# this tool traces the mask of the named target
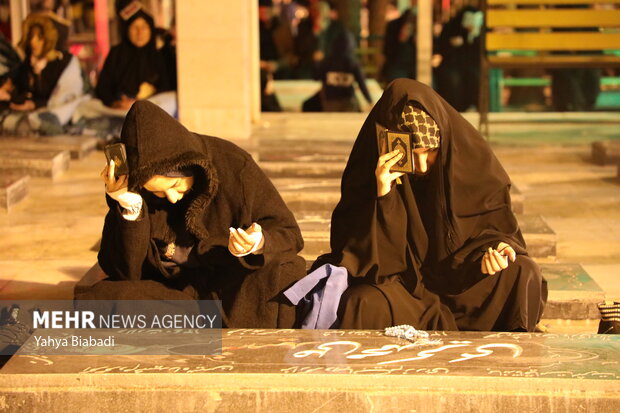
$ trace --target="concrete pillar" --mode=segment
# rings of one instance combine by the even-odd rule
[[[258,41],[258,8],[256,0],[232,0],[224,1],[185,0],[176,2],[177,34],[178,94],[180,121],[192,131],[217,136],[232,140],[244,140],[250,137],[252,121],[258,119],[260,112]]]
[[[11,40],[13,45],[17,45],[22,37],[22,24],[29,12],[29,2],[25,0],[10,0],[10,9],[11,31]]]
[[[432,45],[433,39],[432,34],[433,12],[433,0],[419,0],[417,4],[417,80],[430,86],[432,85],[432,69],[431,65],[432,53]]]
[[[95,0],[94,4],[96,41],[99,58],[96,66],[100,69],[102,68],[105,58],[108,54],[110,46],[109,27],[109,23],[108,0]]]

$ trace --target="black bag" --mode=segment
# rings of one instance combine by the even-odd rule
[[[598,334],[620,334],[620,302],[606,301],[597,305],[601,314],[601,320],[599,325]]]

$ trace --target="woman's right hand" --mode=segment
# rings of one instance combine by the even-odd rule
[[[127,188],[128,184],[128,175],[122,175],[116,178],[114,174],[115,168],[115,164],[113,160],[110,160],[110,163],[104,167],[103,171],[101,172],[101,176],[104,182],[106,187],[106,191],[108,194],[116,192],[121,189]]]
[[[402,172],[390,172],[390,169],[398,162],[402,159],[403,155],[399,150],[395,150],[379,157],[375,173],[377,185],[377,196],[381,197],[388,194],[391,190],[392,182],[405,174]]]

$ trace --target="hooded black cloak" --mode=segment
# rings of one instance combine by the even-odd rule
[[[105,220],[100,251],[98,257],[100,266],[112,281],[102,281],[80,298],[169,299],[199,298],[222,300],[224,326],[233,327],[289,328],[294,324],[294,308],[280,293],[305,274],[305,261],[296,254],[304,247],[298,224],[276,190],[248,153],[228,141],[191,132],[155,105],[147,101],[138,101],[130,108],[120,136],[126,147],[129,170],[129,190],[141,193],[144,200],[141,217],[135,222],[123,218],[119,204],[107,196],[110,209]],[[153,176],[188,169],[194,172],[194,185],[181,201],[174,205],[140,188]],[[263,254],[237,258],[228,251],[229,227],[248,228],[254,221],[261,225],[265,241]],[[190,252],[184,262],[177,266],[166,259],[161,247],[170,241]]]
[[[482,330],[523,329],[532,330],[539,319],[546,299],[546,285],[537,266],[527,257],[526,246],[511,207],[509,178],[489,146],[476,129],[430,88],[414,80],[398,79],[389,85],[365,121],[354,145],[342,178],[341,199],[331,217],[331,253],[318,259],[316,265],[327,262],[345,266],[355,282],[376,286],[387,300],[392,324],[413,323],[417,328]],[[406,102],[413,102],[427,112],[439,126],[441,138],[437,160],[426,177],[406,175],[401,178],[402,184],[393,186],[387,195],[377,198],[375,171],[378,158],[377,133],[386,129],[395,130]],[[507,269],[492,276],[481,274],[480,266],[486,248],[495,247],[502,241],[513,247],[519,257]],[[342,327],[382,328],[376,325],[369,326],[353,311],[354,321],[345,315]]]
[[[337,35],[333,42],[332,49],[329,54],[318,66],[316,74],[316,78],[322,81],[324,97],[325,100],[329,100],[348,99],[355,98],[355,103],[351,109],[359,111],[359,104],[355,96],[355,91],[353,83],[341,85],[337,83],[333,84],[328,81],[328,76],[330,72],[337,75],[346,76],[352,76],[358,84],[362,93],[368,102],[373,102],[365,82],[365,78],[360,64],[355,57],[354,53],[355,47],[355,42],[352,34],[345,30]],[[330,110],[324,108],[325,112]]]
[[[153,18],[145,12],[140,10],[130,17],[123,25],[123,34],[121,43],[111,48],[102,68],[95,91],[97,96],[106,106],[110,106],[124,95],[130,98],[135,98],[138,93],[140,86],[143,82],[149,83],[155,87],[157,94],[171,89],[167,69],[163,55],[157,50],[155,40],[155,28]],[[142,47],[136,47],[129,39],[128,31],[131,23],[139,18],[143,18],[151,28],[151,37],[148,43]]]

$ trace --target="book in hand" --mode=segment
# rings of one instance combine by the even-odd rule
[[[411,135],[407,133],[385,130],[378,134],[378,140],[379,156],[393,151],[398,149],[404,155],[400,161],[390,168],[390,172],[400,172],[412,174],[415,172]]]
[[[115,164],[114,174],[117,178],[122,175],[126,175],[129,173],[128,169],[126,153],[125,146],[123,143],[115,143],[117,144],[108,145],[104,147],[104,151],[108,165],[112,159]]]

